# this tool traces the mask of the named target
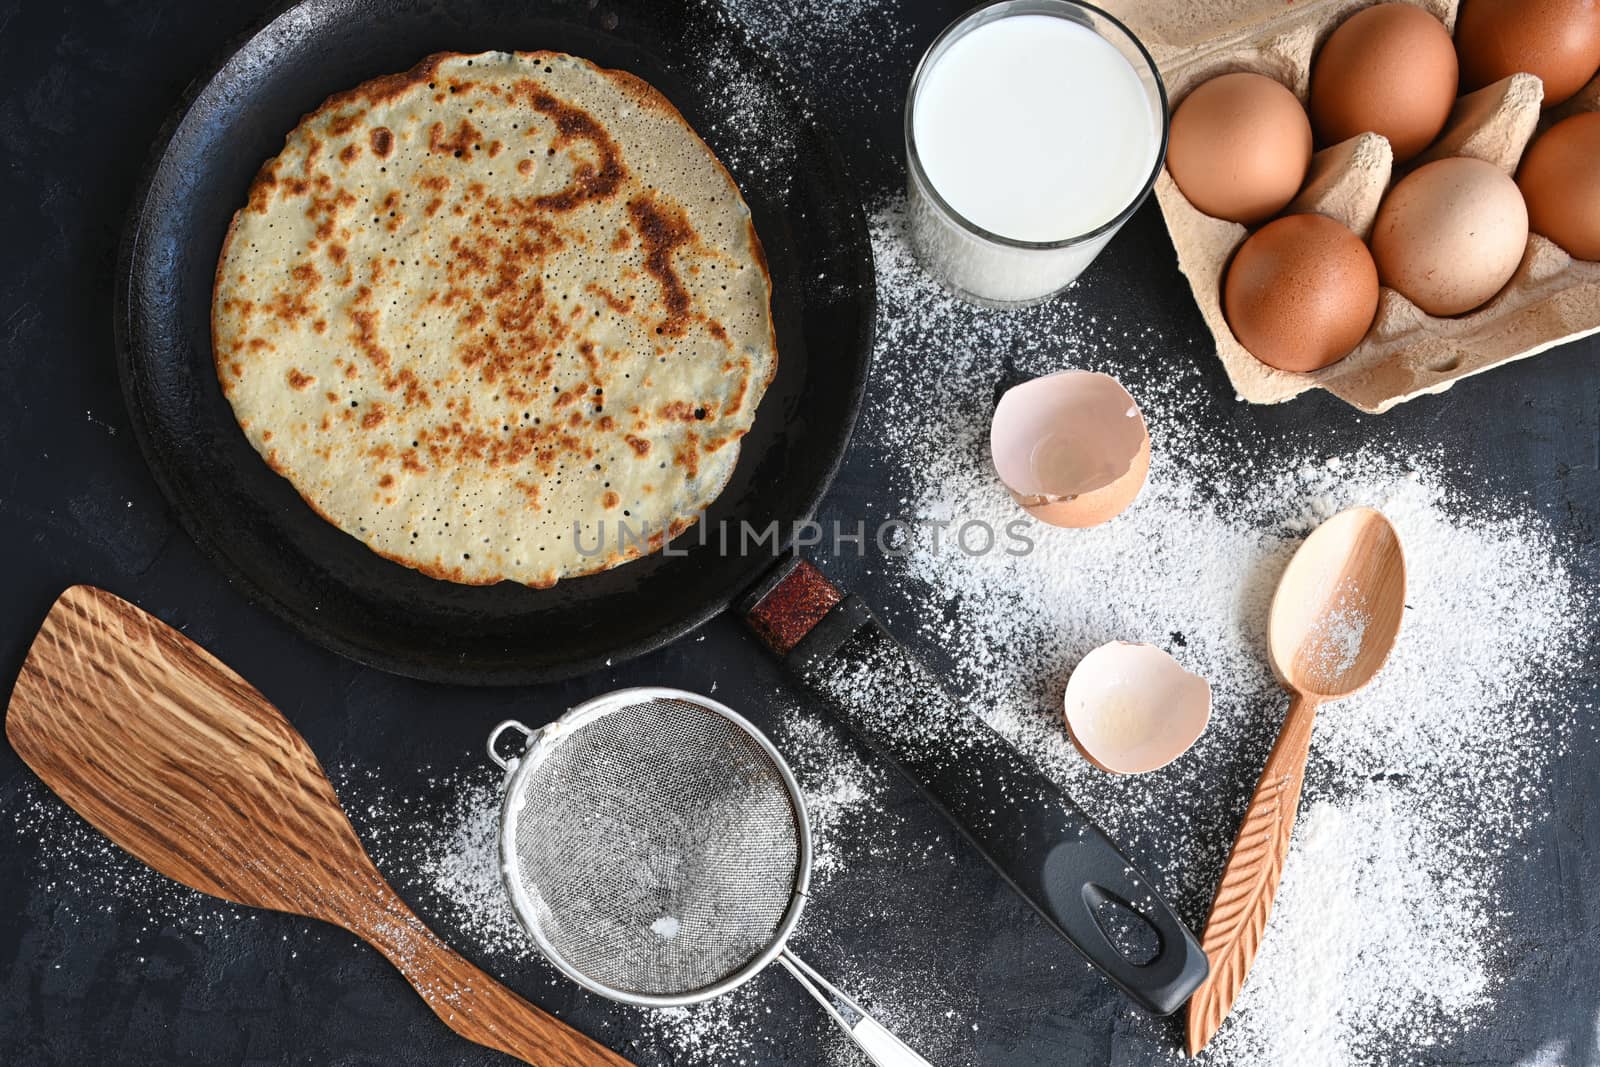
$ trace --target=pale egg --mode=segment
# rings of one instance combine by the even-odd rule
[[[1081,528],[1106,522],[1131,504],[1144,484],[1150,461],[1150,438],[1142,414],[1131,396],[1112,376],[1072,369],[1033,379],[1009,389],[1000,399],[991,422],[991,454],[997,474],[1015,500],[1039,520],[1058,526]]]
[[[1161,768],[1188,750],[1202,734],[1209,720],[1212,693],[1206,679],[1190,672],[1166,652],[1154,646],[1117,641],[1101,646],[1084,657],[1073,671],[1065,690],[1064,711],[1068,734],[1085,757],[1102,770],[1124,774],[1143,773]]]
[[[1529,234],[1529,213],[1517,184],[1495,165],[1474,158],[1454,157],[1433,161],[1406,175],[1384,198],[1369,241],[1382,284],[1403,295],[1428,314],[1444,317],[1468,313],[1494,297],[1512,277],[1523,257]]]

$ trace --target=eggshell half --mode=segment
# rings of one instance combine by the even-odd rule
[[[1083,658],[1072,673],[1064,697],[1065,720],[1070,737],[1086,758],[1107,772],[1127,774],[1144,773],[1161,768],[1188,750],[1204,731],[1210,716],[1211,692],[1207,680],[1188,671],[1165,651],[1150,645],[1118,641],[1098,647]]]
[[[1132,504],[1146,480],[1150,458],[1150,439],[1144,419],[1131,395],[1110,375],[1083,371],[1065,371],[1030,380],[1008,390],[1001,398],[991,422],[991,454],[997,473],[1015,500],[1039,520],[1063,527],[1083,528],[1106,522]]]

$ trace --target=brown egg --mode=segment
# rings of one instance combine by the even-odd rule
[[[1340,25],[1321,48],[1312,67],[1310,113],[1319,141],[1328,146],[1369,131],[1381,134],[1390,141],[1397,164],[1417,155],[1439,135],[1450,113],[1457,91],[1458,69],[1454,44],[1441,22],[1426,11],[1409,3],[1385,3],[1360,10]]]
[[[1210,79],[1189,93],[1173,116],[1166,164],[1173,178],[1191,205],[1212,216],[1250,225],[1280,212],[1297,193],[1305,178],[1312,153],[1312,130],[1304,109],[1293,93],[1275,80],[1255,73],[1231,73]]]
[[[1473,309],[1491,299],[1513,275],[1524,254],[1528,232],[1528,213],[1515,182],[1497,167],[1478,159],[1455,157],[1430,162],[1405,177],[1389,193],[1382,204],[1370,238],[1372,250],[1383,284],[1401,293],[1428,314],[1450,317]]]
[[[1363,338],[1375,317],[1379,295],[1378,274],[1366,245],[1346,227],[1322,215],[1298,214],[1275,220],[1252,235],[1237,251],[1224,284],[1224,309],[1228,323],[1241,344],[1259,361],[1281,370],[1307,372],[1332,364],[1347,355]]]
[[[1544,107],[1548,108],[1568,100],[1600,70],[1600,5],[1594,0],[1466,0],[1459,9],[1455,38],[1464,90],[1475,90],[1518,72],[1537,74],[1544,84]]]
[[[1539,137],[1525,155],[1518,173],[1518,184],[1526,201],[1531,229],[1555,242],[1577,259],[1600,260],[1600,111],[1575,115],[1555,125]]]

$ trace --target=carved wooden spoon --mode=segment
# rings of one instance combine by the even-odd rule
[[[339,925],[374,946],[395,965],[436,1014],[460,1036],[541,1067],[628,1067],[626,1061],[518,997],[450,949],[407,908],[370,861],[308,744],[264,697],[230,669],[173,629],[108,592],[77,585],[58,598],[28,653],[8,707],[5,731],[13,747],[50,788],[111,840],[158,871],[192,888],[236,903],[298,914]]]
[[[1386,517],[1371,508],[1355,508],[1332,516],[1306,539],[1282,575],[1271,606],[1268,637],[1271,668],[1292,696],[1289,711],[1261,774],[1218,887],[1201,943],[1212,970],[1187,1004],[1187,1048],[1192,1057],[1206,1046],[1232,1007],[1256,955],[1278,886],[1300,795],[1315,714],[1320,703],[1348,696],[1365,686],[1384,664],[1399,631],[1405,598],[1405,564],[1398,536]]]

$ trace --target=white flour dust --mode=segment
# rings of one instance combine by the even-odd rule
[[[999,530],[1018,514],[989,467],[986,426],[997,383],[1074,366],[1118,372],[1141,404],[1155,436],[1150,482],[1132,509],[1108,525],[1084,532],[1034,526],[1032,554],[971,556],[914,540],[908,559],[885,564],[909,591],[895,621],[948,660],[958,688],[1126,844],[1163,856],[1162,882],[1201,919],[1241,810],[1285,705],[1265,662],[1265,622],[1276,579],[1300,538],[1337,510],[1359,504],[1379,507],[1398,527],[1411,573],[1399,645],[1371,688],[1321,712],[1294,849],[1260,957],[1236,1009],[1206,1057],[1213,1063],[1357,1064],[1441,1042],[1470,1029],[1495,993],[1499,903],[1492,874],[1545,804],[1541,774],[1582,709],[1559,707],[1564,682],[1584,656],[1585,614],[1557,539],[1513,500],[1490,506],[1457,498],[1440,458],[1377,442],[1352,455],[1254,455],[1261,448],[1190,418],[1182,368],[1144,380],[1163,354],[1160,338],[1101,319],[1067,301],[1013,316],[967,309],[944,296],[908,257],[900,207],[890,204],[872,218],[882,306],[875,386],[881,442],[905,474],[904,514],[959,523],[979,519]],[[1091,648],[1113,639],[1154,643],[1212,682],[1216,704],[1210,729],[1190,753],[1154,775],[1120,779],[1095,770],[1072,749],[1059,718],[1070,668]],[[1352,611],[1324,636],[1333,670],[1359,650],[1367,621]]]

